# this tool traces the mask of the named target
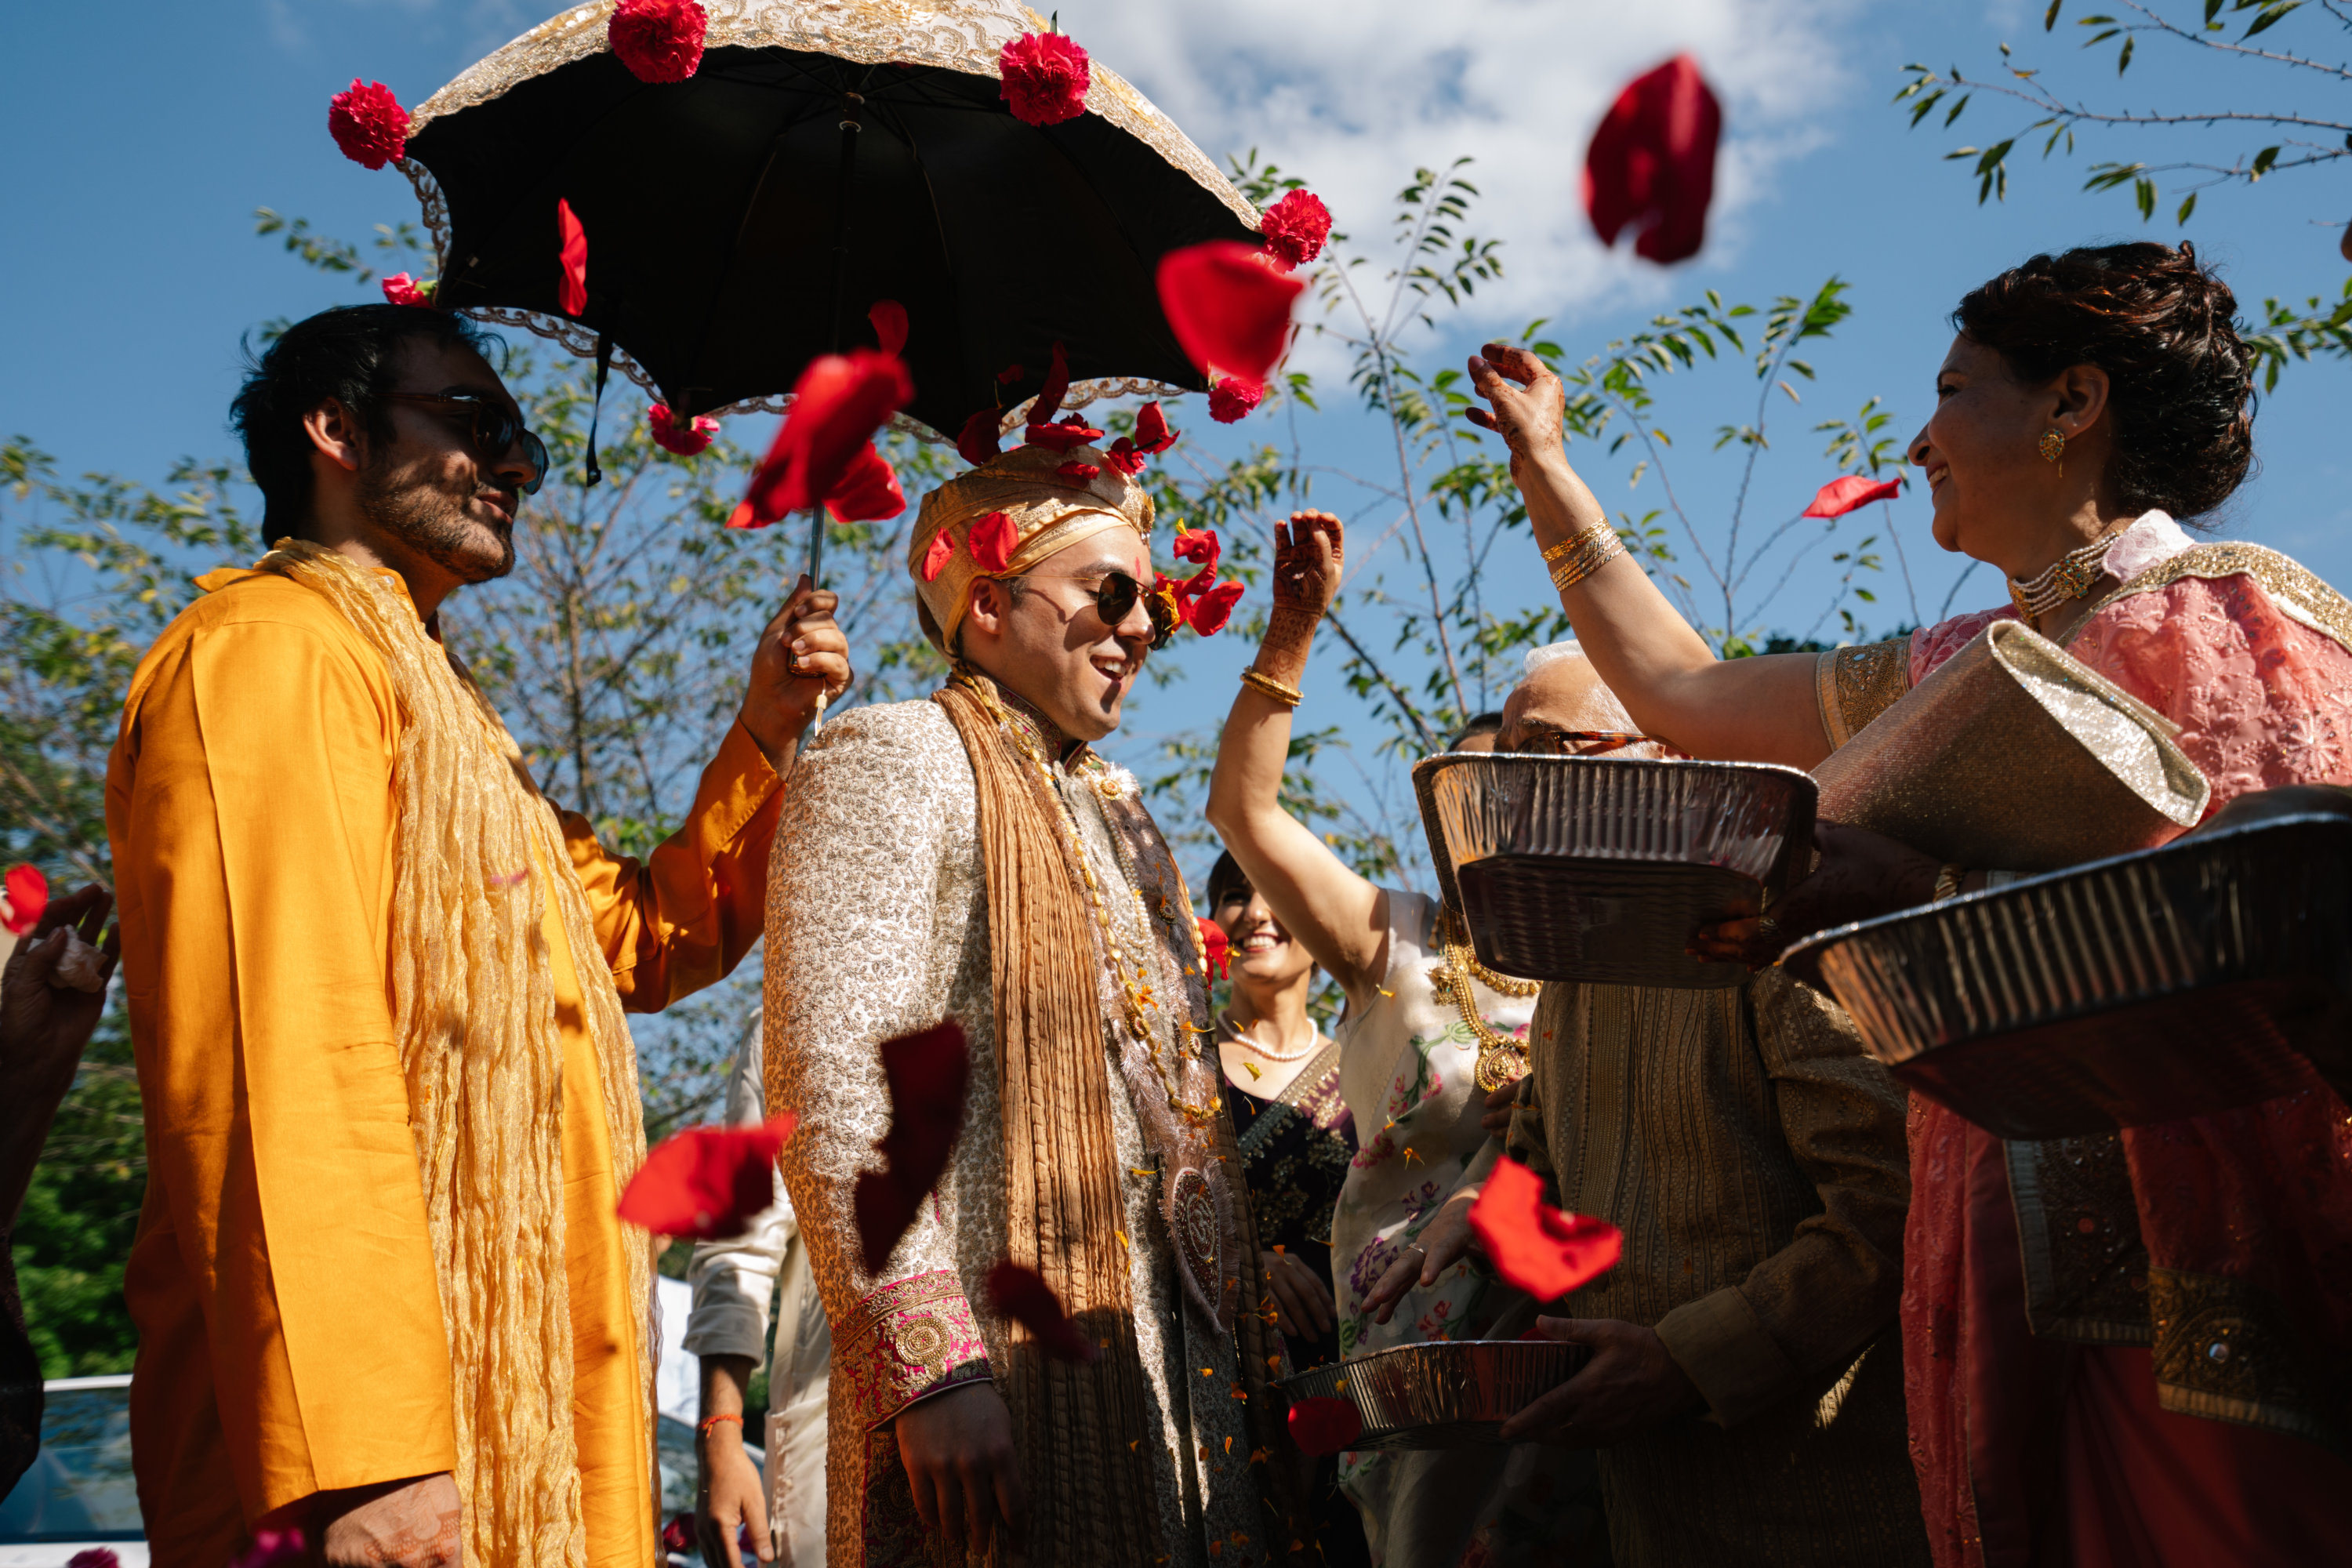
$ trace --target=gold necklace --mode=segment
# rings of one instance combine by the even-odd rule
[[[1482,1015],[1473,985],[1474,981],[1506,997],[1524,999],[1537,995],[1542,983],[1502,975],[1479,963],[1462,936],[1460,922],[1450,907],[1441,907],[1438,938],[1446,961],[1432,969],[1431,981],[1442,994],[1449,994],[1480,1048],[1473,1079],[1480,1089],[1490,1092],[1524,1073],[1528,1061],[1524,1042],[1491,1028]]]
[[[1054,817],[1065,835],[1065,847],[1078,867],[1102,934],[1110,968],[1120,987],[1127,1024],[1149,1050],[1150,1062],[1171,1109],[1196,1126],[1206,1126],[1217,1113],[1214,1108],[1193,1105],[1184,1100],[1163,1058],[1153,1016],[1160,1011],[1147,969],[1129,957],[1125,944],[1118,936],[1072,811],[1062,795],[1048,764],[1024,731],[1014,723],[986,684],[960,670],[954,679],[973,693],[1004,733],[1008,733],[1037,774],[1056,808]],[[1194,942],[1205,973],[1205,945],[1195,930]],[[1136,903],[1149,931],[1149,918],[1138,891]]]
[[[1316,1054],[1323,1043],[1319,1031],[1313,1027],[1311,1019],[1308,1044],[1302,1049],[1286,1053],[1270,1050],[1258,1044],[1235,1023],[1229,1013],[1220,1015],[1218,1021],[1223,1026],[1225,1037],[1265,1060],[1273,1063],[1290,1063],[1305,1060]]]
[[[2021,583],[2012,578],[2007,580],[2008,590],[2018,614],[2030,623],[2064,603],[2086,596],[2103,575],[2105,556],[2116,539],[2112,531],[2066,553],[2032,579]]]

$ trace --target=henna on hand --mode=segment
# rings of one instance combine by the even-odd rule
[[[1341,576],[1344,555],[1344,524],[1329,513],[1307,510],[1293,513],[1287,523],[1276,525],[1272,587],[1273,607],[1255,667],[1263,674],[1295,687],[1305,669],[1316,628],[1336,596]]]
[[[1492,412],[1474,407],[1466,412],[1471,423],[1504,437],[1515,480],[1525,465],[1546,454],[1559,452],[1563,447],[1564,388],[1557,376],[1535,354],[1510,345],[1490,342],[1467,364],[1475,390],[1492,404]]]

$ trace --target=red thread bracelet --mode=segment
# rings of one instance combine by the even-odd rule
[[[740,1427],[744,1422],[740,1414],[720,1414],[703,1419],[697,1427],[698,1435],[707,1437],[715,1425],[731,1422]]]

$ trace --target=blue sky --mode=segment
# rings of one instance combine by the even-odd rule
[[[1434,350],[1459,353],[1484,331],[1544,314],[1576,354],[1706,289],[1753,300],[1846,277],[1857,313],[1812,359],[1821,371],[1758,477],[1766,516],[1792,512],[1830,471],[1806,426],[1883,395],[1906,436],[1925,412],[1952,303],[1969,286],[2036,249],[2178,230],[2168,217],[2144,228],[2124,198],[2079,195],[2083,165],[2126,144],[2047,166],[2021,154],[2007,204],[1981,207],[1946,148],[2014,130],[2026,116],[1979,106],[1954,131],[1912,130],[1888,101],[1912,58],[1993,74],[2004,38],[2070,89],[2147,104],[2294,100],[2340,118],[2324,83],[2212,68],[2148,45],[2118,91],[2111,61],[2042,35],[2040,5],[1668,0],[1635,6],[1529,0],[1211,0],[1147,8],[1134,0],[1077,0],[1062,7],[1063,25],[1153,96],[1213,158],[1255,146],[1329,195],[1342,226],[1374,235],[1410,166],[1472,152],[1488,195],[1473,226],[1507,241],[1507,285]],[[0,235],[0,432],[29,436],[73,470],[100,468],[154,481],[175,457],[231,452],[224,420],[243,332],[258,321],[358,297],[253,237],[253,209],[266,205],[344,236],[416,216],[404,181],[345,162],[323,131],[327,97],[358,75],[383,79],[412,105],[541,12],[451,0],[220,0],[196,6],[129,1],[99,13],[40,6],[14,15],[0,67],[0,154],[12,208]],[[1685,47],[1723,89],[1731,121],[1722,196],[1706,252],[1670,273],[1599,252],[1575,204],[1582,140],[1615,82]],[[2262,474],[2230,510],[2227,531],[2287,550],[2335,582],[2352,582],[2341,405],[2348,367],[2332,362],[2294,367],[2258,418]],[[2352,191],[2335,167],[2208,195],[2187,232],[2252,306],[2264,295],[2334,294],[2345,278],[2331,225],[2352,216]],[[1675,389],[1669,423],[1683,438],[1677,483],[1695,512],[1719,516],[1735,477],[1701,437],[1753,406],[1755,383],[1718,370]],[[1894,505],[1924,612],[1940,605],[1958,565],[1927,542],[1922,495]],[[1311,439],[1334,466],[1377,469],[1380,437],[1333,390]],[[1803,628],[1827,591],[1808,576],[1770,611],[1773,626]],[[1612,506],[1652,504],[1624,486],[1626,464],[1596,463],[1590,478]],[[2269,37],[2336,47],[2315,6]],[[1219,707],[1238,648],[1213,650],[1200,671]],[[1910,618],[1890,556],[1876,626]],[[1998,586],[1980,573],[1958,607],[1993,601]],[[1274,438],[1270,420],[1225,438]]]

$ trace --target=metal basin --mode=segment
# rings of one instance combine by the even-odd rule
[[[1497,1435],[1503,1421],[1579,1372],[1591,1354],[1587,1347],[1542,1340],[1440,1342],[1400,1347],[1294,1374],[1280,1384],[1291,1400],[1341,1398],[1356,1405],[1363,1432],[1350,1450],[1433,1448],[1472,1446],[1503,1447]]]

